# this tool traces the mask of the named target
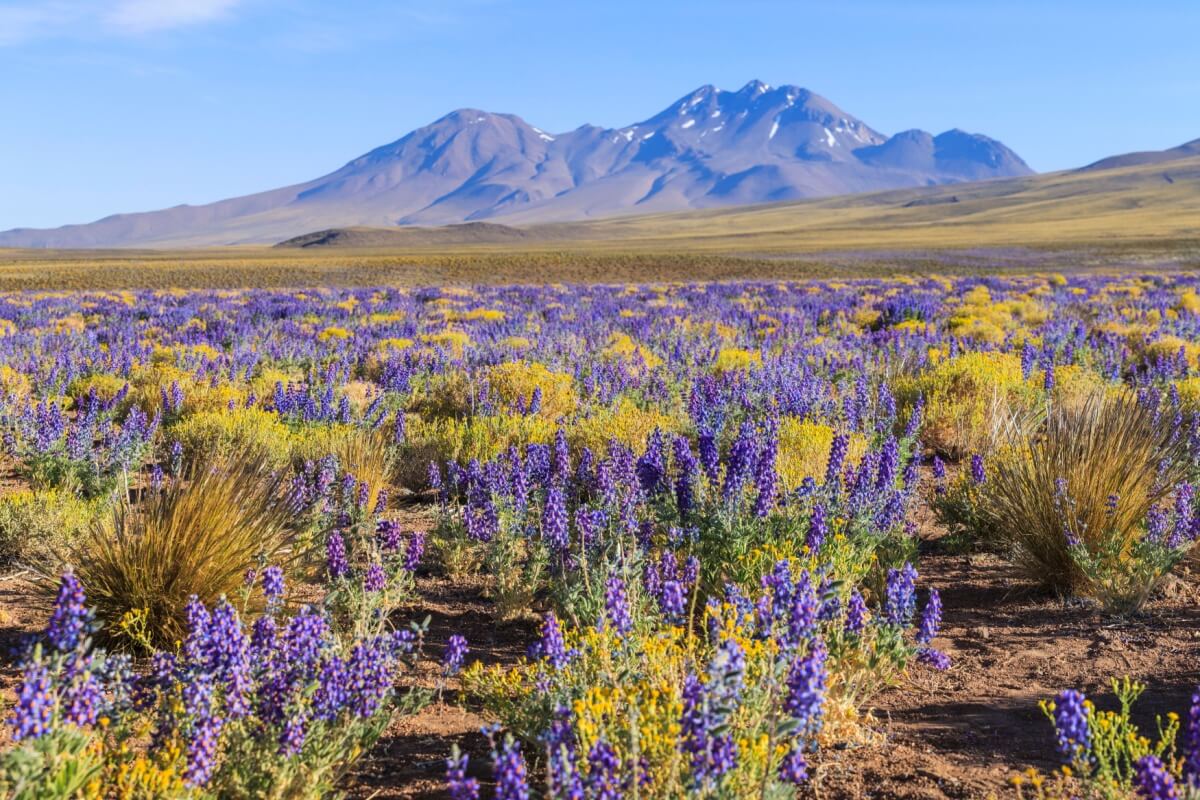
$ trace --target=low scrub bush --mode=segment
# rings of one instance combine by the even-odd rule
[[[502,410],[526,411],[543,415],[552,420],[567,416],[575,410],[577,402],[574,390],[574,381],[571,375],[550,370],[537,362],[515,361],[506,362],[491,368],[488,373],[488,382],[494,403]]]
[[[105,506],[105,500],[83,500],[72,493],[55,489],[21,491],[0,497],[0,563],[18,561],[30,564],[42,570],[55,571],[65,560],[70,550],[81,536],[92,526]]]
[[[181,443],[186,461],[200,463],[235,457],[254,459],[281,468],[290,462],[292,455],[292,434],[277,414],[258,408],[237,408],[231,411],[203,411],[190,415],[171,428],[170,435]]]

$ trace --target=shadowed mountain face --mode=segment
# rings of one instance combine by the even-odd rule
[[[643,211],[662,211],[756,203],[1031,174],[1029,167],[1005,145],[986,137],[954,130],[936,136],[909,130],[889,138],[811,91],[792,86],[773,88],[754,80],[736,92],[701,87],[645,121],[613,130],[586,125],[568,133],[550,134],[515,116],[463,108],[356,159],[331,174],[303,184],[201,206],[181,206],[160,211],[112,216],[94,223],[47,230],[21,229],[0,233],[0,247],[174,246],[274,242],[317,229],[350,226],[438,225],[486,220],[515,224],[580,219]]]

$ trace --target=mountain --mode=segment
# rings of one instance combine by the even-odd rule
[[[320,229],[406,225],[430,226],[495,219],[509,225],[789,200],[1032,174],[1028,166],[1006,146],[985,136],[953,130],[935,136],[922,131],[907,131],[888,137],[813,92],[794,86],[771,87],[754,80],[735,92],[703,86],[646,120],[615,130],[586,125],[565,134],[550,134],[513,115],[461,109],[347,163],[333,173],[302,184],[200,206],[180,206],[159,211],[111,216],[93,223],[45,230],[19,229],[0,233],[0,247],[186,246],[275,242]]]

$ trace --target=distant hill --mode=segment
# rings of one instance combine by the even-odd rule
[[[524,241],[531,238],[530,234],[522,229],[491,223],[466,223],[441,227],[400,227],[382,228],[356,227],[327,229],[298,236],[276,244],[276,248],[343,247],[368,248],[446,246],[469,244],[489,244]]]
[[[17,229],[0,233],[0,247],[53,248],[194,246],[277,242],[318,230],[414,225],[429,226],[495,219],[513,225],[780,201],[1032,174],[1023,160],[997,140],[955,129],[936,135],[914,130],[886,136],[819,95],[797,86],[770,87],[754,80],[735,92],[702,86],[646,120],[616,129],[586,125],[566,133],[550,134],[513,115],[461,109],[355,159],[333,173],[305,183],[205,205],[107,217],[94,223],[43,230]]]
[[[1175,161],[1200,155],[1200,139],[1196,139],[1173,148],[1159,151],[1143,151],[1109,157],[1093,163],[1080,169],[1086,171],[1113,169],[1148,164],[1157,164]]]

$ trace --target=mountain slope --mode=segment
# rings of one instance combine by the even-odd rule
[[[333,173],[302,184],[205,205],[112,216],[93,223],[46,230],[21,229],[0,233],[0,247],[188,246],[281,241],[317,229],[366,226],[435,225],[487,220],[518,224],[777,201],[1030,174],[1031,170],[1016,154],[995,140],[954,130],[936,136],[913,130],[888,138],[819,95],[795,86],[771,87],[754,80],[734,93],[704,85],[647,120],[615,130],[586,125],[567,133],[551,135],[513,115],[461,109],[351,161]]]

